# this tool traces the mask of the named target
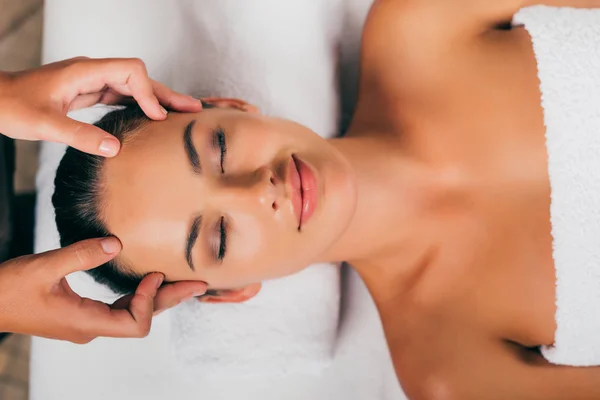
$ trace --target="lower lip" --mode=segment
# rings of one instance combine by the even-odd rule
[[[300,227],[301,226],[307,223],[314,213],[317,207],[318,201],[317,179],[312,169],[298,157],[294,157],[294,161],[298,170],[301,179],[302,199],[302,209],[300,221],[301,221]]]

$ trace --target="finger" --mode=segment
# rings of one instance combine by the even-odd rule
[[[182,302],[192,298],[200,296],[206,293],[207,288],[207,284],[203,282],[191,281],[179,281],[181,282],[170,283],[163,286],[159,291],[155,299],[154,306],[154,315],[157,315],[164,311],[177,305]]]
[[[120,147],[120,143],[118,139],[101,129],[89,124],[76,121],[68,117],[60,115],[54,115],[42,113],[38,118],[35,124],[39,137],[44,140],[63,143],[86,153],[108,157],[115,156],[119,151]]]
[[[74,99],[69,106],[69,111],[71,111],[89,107],[98,104],[103,104],[112,105],[116,104],[123,105],[128,103],[133,103],[136,101],[131,97],[125,96],[109,88],[100,92],[81,95]]]
[[[128,308],[131,301],[135,294],[136,293],[132,293],[124,296],[115,301],[110,307],[115,310],[120,309],[126,309]]]
[[[138,69],[132,72],[125,84],[126,84],[129,90],[125,91],[115,87],[114,89],[123,94],[132,96],[138,103],[140,107],[148,117],[157,120],[162,120],[166,118],[167,112],[161,105],[157,97],[154,92],[153,82],[149,77],[145,68],[141,69]]]
[[[115,310],[122,309],[128,309],[131,303],[137,292],[135,293],[129,294],[122,297],[115,301],[110,307]],[[145,281],[149,279],[151,280],[154,279],[156,280],[161,279],[161,284],[163,279],[164,279],[162,274],[154,274],[154,277],[145,277],[143,281],[145,285]],[[161,291],[165,288],[160,288],[155,296],[154,305],[154,309],[156,304],[156,303]],[[155,281],[155,285],[159,286],[159,284]],[[141,282],[140,285],[141,287]]]
[[[86,322],[84,331],[84,335],[95,337],[99,336],[128,338],[133,337],[145,337],[150,331],[154,299],[160,285],[165,277],[161,274],[155,273],[147,276],[142,280],[134,294],[118,300],[110,307],[103,303],[86,299],[82,299],[81,311]]]
[[[154,300],[159,288],[164,280],[164,275],[159,273],[154,273],[146,276],[140,283],[134,295],[131,300],[129,307],[129,312],[135,322],[136,326],[133,333],[135,337],[145,336],[149,333],[154,307]]]
[[[73,272],[87,270],[95,268],[113,259],[121,251],[121,244],[117,238],[110,237],[99,239],[88,239],[57,250],[52,251],[41,255],[48,264],[52,266],[57,278],[61,278]]]
[[[175,111],[182,112],[200,112],[202,109],[202,104],[200,100],[192,97],[175,92],[166,86],[158,82],[154,81],[153,82],[154,93],[161,104],[166,107]]]
[[[94,126],[76,121],[63,115],[40,111],[20,102],[14,102],[11,106],[11,114],[14,118],[7,120],[6,132],[10,137],[27,140],[45,140],[63,143],[88,153],[106,156],[112,156],[119,152],[120,144],[115,137]]]
[[[68,76],[70,89],[68,99],[69,103],[75,100],[78,96],[90,94],[102,91],[106,86],[123,95],[134,97],[146,114],[152,119],[161,120],[166,119],[166,114],[155,95],[153,89],[153,81],[149,78],[144,62],[139,59],[90,59],[74,62],[65,72]]]
[[[68,112],[85,108],[90,107],[99,103],[101,103],[101,100],[104,96],[103,91],[94,93],[82,95],[77,96],[69,105]]]

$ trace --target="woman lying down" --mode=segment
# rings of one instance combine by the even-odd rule
[[[364,29],[359,97],[353,121],[345,138],[328,140],[291,121],[262,116],[254,106],[232,99],[204,99],[208,107],[198,114],[170,114],[166,121],[152,123],[135,107],[110,113],[97,124],[123,141],[121,155],[107,161],[69,148],[58,170],[54,203],[63,245],[96,236],[117,235],[124,247],[117,259],[90,272],[95,278],[121,293],[132,292],[143,275],[157,270],[165,274],[167,281],[203,280],[213,289],[201,300],[211,302],[244,301],[259,293],[262,280],[286,276],[317,262],[348,261],[364,280],[378,307],[398,377],[410,399],[600,399],[600,369],[559,367],[547,364],[536,349],[553,343],[555,330],[555,283],[549,210],[550,192],[539,85],[530,35],[522,28],[503,29],[519,8],[538,2],[518,0],[379,0],[373,6]],[[548,0],[545,4],[584,7],[600,6],[600,0]]]

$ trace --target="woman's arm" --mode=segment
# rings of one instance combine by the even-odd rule
[[[538,355],[516,347],[507,349],[504,345],[500,347],[484,353],[466,367],[463,363],[461,370],[454,370],[445,379],[450,399],[496,399],[559,400],[600,399],[600,367],[585,368],[563,367],[549,364]]]
[[[540,5],[559,7],[586,8],[600,8],[600,0],[504,0],[500,1],[478,0],[460,0],[445,2],[442,0],[441,3],[448,3],[452,4],[459,9],[466,11],[467,18],[472,18],[472,21],[476,23],[479,28],[489,29],[489,27],[501,22],[510,21],[514,15],[521,9],[529,6]]]

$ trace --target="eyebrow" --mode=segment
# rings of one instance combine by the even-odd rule
[[[191,166],[195,173],[200,174],[201,172],[200,160],[192,139],[192,131],[195,124],[197,120],[192,120],[186,127],[184,131],[183,139],[184,143],[184,148]]]
[[[195,272],[195,268],[193,262],[192,255],[192,251],[195,244],[197,240],[202,223],[202,216],[198,216],[194,218],[189,231],[186,245],[185,256],[188,264],[191,270]]]

